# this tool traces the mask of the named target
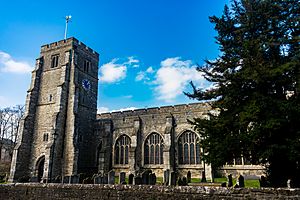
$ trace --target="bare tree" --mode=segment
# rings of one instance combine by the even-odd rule
[[[1,150],[5,142],[7,143],[11,143],[11,145],[8,145],[9,154],[11,155],[14,147],[14,145],[16,142],[20,121],[24,114],[24,105],[16,105],[18,106],[3,108],[5,109],[0,109],[0,161],[1,159]]]

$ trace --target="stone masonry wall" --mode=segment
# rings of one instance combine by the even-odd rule
[[[80,199],[124,200],[127,199],[134,200],[138,199],[149,200],[159,200],[182,199],[229,199],[254,199],[258,200],[263,199],[270,199],[274,200],[279,199],[300,199],[300,189],[275,189],[271,188],[253,189],[236,189],[209,187],[202,187],[180,186],[176,187],[154,186],[143,186],[121,185],[86,185],[78,184],[74,185],[66,184],[0,184],[0,195],[1,199],[6,199],[10,200],[21,199],[31,200],[36,199],[58,199],[62,200],[69,199],[75,200]]]

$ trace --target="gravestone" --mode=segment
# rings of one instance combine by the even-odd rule
[[[128,184],[133,184],[134,175],[132,174],[130,174],[128,178]]]
[[[31,177],[29,180],[29,182],[38,182],[38,177]]]
[[[188,178],[184,177],[182,179],[182,184],[183,186],[187,186],[188,184],[187,179]]]
[[[168,170],[164,170],[164,180],[163,178],[164,184],[165,186],[169,185],[169,179],[170,171]]]
[[[207,182],[206,178],[205,171],[202,171],[201,183],[202,182]]]
[[[103,176],[99,175],[100,176],[96,176],[94,179],[94,184],[103,184]]]
[[[191,172],[189,170],[187,173],[187,183],[191,183]]]
[[[61,183],[62,181],[62,180],[61,176],[56,176],[54,180],[54,183]]]
[[[93,184],[93,179],[91,177],[87,177],[83,180],[83,184]]]
[[[69,180],[70,176],[64,176],[63,178],[63,182],[61,183],[69,183]]]
[[[134,177],[133,181],[134,179],[134,183],[132,184],[137,185],[141,185],[142,183],[142,178],[137,176],[135,177]]]
[[[115,172],[114,171],[110,171],[108,174],[108,184],[115,184]]]
[[[261,176],[260,180],[259,178],[260,186],[261,187],[267,187],[267,181],[265,177],[263,176]]]
[[[177,177],[176,172],[171,172],[171,174],[170,179],[171,177],[170,183],[172,186],[176,186]]]
[[[69,182],[71,184],[79,183],[79,176],[75,175],[71,176],[70,175]]]
[[[147,170],[143,172],[142,175],[142,184],[147,185],[149,185],[150,181],[149,183],[149,175],[150,175],[152,171],[151,170]]]
[[[124,172],[120,172],[119,179],[119,184],[122,184],[127,181],[125,180],[126,178],[126,173]]]
[[[108,184],[108,176],[109,175],[105,174],[103,176],[103,182],[102,180],[103,184]]]
[[[178,186],[182,186],[183,184],[182,178],[180,177],[179,177],[177,182]]]
[[[149,173],[149,184],[151,185],[155,185],[156,183],[156,177],[155,173],[151,173],[150,175]]]
[[[232,187],[233,185],[232,174],[229,174],[227,179],[228,185],[227,183],[228,187]]]
[[[240,188],[244,188],[245,186],[244,181],[244,177],[241,175],[239,175],[238,180],[238,184]]]

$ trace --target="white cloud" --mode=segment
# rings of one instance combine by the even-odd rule
[[[129,60],[123,64],[130,65],[134,68],[138,68],[139,66],[139,62],[141,62],[137,59],[133,57],[135,56],[131,56],[127,58]]]
[[[109,112],[117,112],[121,111],[121,112],[129,110],[135,110],[138,108],[134,107],[127,107],[125,108],[121,108],[116,110],[112,110]]]
[[[148,67],[146,71],[142,71],[138,72],[136,77],[135,80],[136,81],[140,81],[144,80],[145,81],[149,81],[149,79],[150,81],[149,74],[153,74],[155,72],[151,66],[149,67]]]
[[[32,68],[29,63],[22,61],[17,61],[12,58],[9,54],[2,51],[0,51],[0,72],[17,73],[28,73],[32,71],[33,70],[33,66]]]
[[[99,107],[97,110],[97,112],[98,114],[112,112],[121,112],[129,110],[134,110],[138,108],[135,107],[130,107],[122,108],[115,110],[109,110],[109,108],[105,107]]]
[[[147,79],[146,78],[146,73],[142,71],[140,71],[139,73],[138,71],[137,77],[136,75],[135,81],[139,81]]]
[[[117,82],[125,78],[126,76],[127,67],[126,67],[125,63],[120,63],[122,64],[115,63],[119,60],[118,59],[114,59],[110,62],[105,64],[100,67],[100,81],[110,83]]]
[[[105,113],[109,112],[109,108],[105,107],[98,107],[97,112],[98,113],[96,114]]]
[[[120,59],[116,58],[112,59],[110,62],[105,64],[100,67],[100,81],[108,83],[112,83],[117,82],[125,78],[126,76],[127,69],[130,67],[137,68],[139,67],[139,63],[140,61],[132,56],[126,58],[127,61],[124,61],[124,59]],[[123,60],[123,62],[121,61],[120,63],[120,60]],[[119,64],[118,62],[119,60]]]
[[[154,73],[154,71],[152,67],[151,66],[147,68],[146,72],[149,73]]]
[[[172,58],[168,58],[161,62],[161,68],[157,71],[156,76],[154,83],[156,86],[154,89],[157,94],[157,98],[166,102],[172,102],[180,95],[185,91],[190,81],[193,81],[196,86],[204,86],[205,80],[203,74],[197,71],[195,65],[193,65],[192,61],[188,60],[183,61],[180,57],[176,57]]]

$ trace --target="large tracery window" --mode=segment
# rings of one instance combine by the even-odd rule
[[[181,134],[181,135],[178,139],[178,150],[179,164],[200,164],[201,162],[200,158],[201,154],[200,145],[200,139],[195,133],[188,131]]]
[[[129,137],[125,135],[121,135],[117,140],[115,146],[115,164],[128,164],[129,156],[129,150],[131,142]]]
[[[163,147],[164,149],[163,141],[162,137],[157,133],[152,133],[146,138],[144,146],[144,164],[163,164]]]

